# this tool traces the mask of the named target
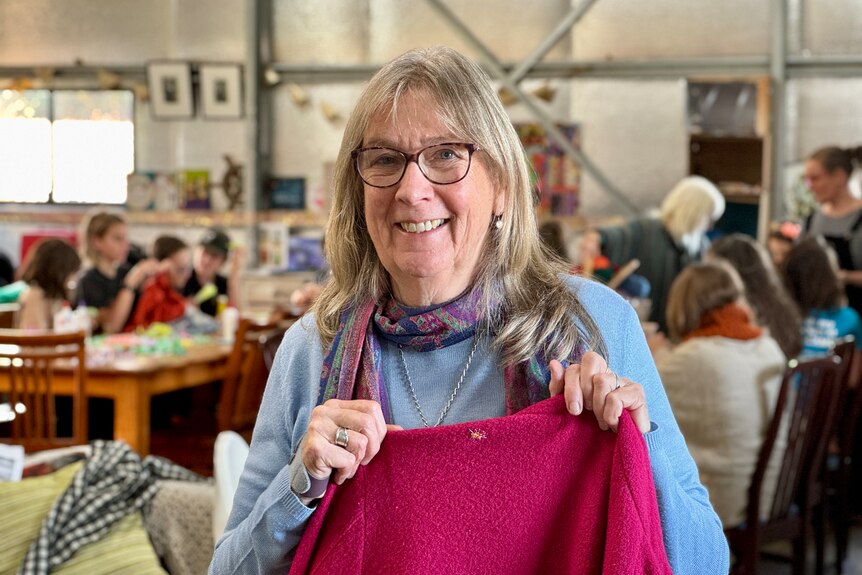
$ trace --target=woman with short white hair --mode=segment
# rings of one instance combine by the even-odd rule
[[[615,265],[623,265],[636,258],[640,263],[637,272],[648,280],[651,286],[650,296],[652,301],[649,320],[658,323],[661,331],[666,332],[665,313],[667,294],[674,279],[688,264],[702,260],[709,245],[707,233],[725,211],[725,201],[723,195],[709,180],[699,176],[691,176],[682,179],[665,197],[657,214],[636,218],[621,226],[602,227],[596,231],[599,237],[594,243],[600,245],[601,252]]]

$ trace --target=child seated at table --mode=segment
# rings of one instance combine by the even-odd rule
[[[139,291],[145,280],[155,273],[158,264],[154,259],[146,258],[128,266],[127,259],[130,247],[127,222],[122,212],[97,208],[86,216],[81,227],[81,243],[84,247],[89,266],[78,282],[76,302],[83,301],[87,306],[98,309],[96,332],[111,334],[122,331],[135,306]]]
[[[228,235],[220,228],[214,227],[206,230],[193,252],[193,269],[190,277],[183,289],[182,293],[196,303],[201,311],[214,318],[220,310],[217,304],[218,296],[224,296],[232,307],[237,307],[240,300],[240,274],[244,261],[244,250],[233,245]],[[227,264],[227,276],[218,272]]]
[[[854,335],[858,347],[862,346],[862,321],[857,311],[848,305],[843,286],[838,274],[838,262],[834,251],[820,236],[808,236],[797,243],[786,256],[783,268],[784,278],[789,293],[798,305],[803,317],[802,331],[803,347],[801,356],[825,355],[842,338],[848,335]]]
[[[26,286],[18,297],[19,309],[16,326],[20,329],[52,329],[55,315],[69,298],[70,292],[68,288],[81,267],[81,259],[73,247],[64,240],[56,238],[48,238],[41,241],[35,246],[21,275],[22,279]]]
[[[145,328],[155,322],[171,322],[184,316],[187,303],[181,292],[191,274],[191,253],[187,244],[182,240],[174,236],[165,235],[157,238],[153,246],[153,257],[159,261],[158,273],[144,283],[143,290],[125,330],[132,331],[139,327]]]

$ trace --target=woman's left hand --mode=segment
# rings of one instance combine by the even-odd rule
[[[549,367],[551,375],[549,388],[551,397],[564,392],[568,411],[574,415],[580,415],[584,408],[593,412],[601,429],[616,431],[623,409],[628,410],[634,422],[642,433],[649,432],[651,425],[647,408],[644,389],[641,385],[626,378],[619,377],[609,370],[604,358],[594,351],[588,351],[582,358],[581,363],[564,368],[558,360],[551,360]]]

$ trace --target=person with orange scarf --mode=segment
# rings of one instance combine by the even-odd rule
[[[711,502],[726,528],[744,521],[748,486],[766,430],[771,420],[786,359],[777,342],[755,323],[753,314],[745,300],[743,283],[735,270],[723,259],[689,266],[677,277],[670,289],[666,317],[671,338],[680,344],[656,353],[656,363],[672,407],[691,454],[697,465],[701,481],[707,487]],[[772,465],[767,471],[766,487],[763,500],[771,503],[778,469]],[[772,461],[780,462],[785,445],[779,440],[775,448],[780,453]]]
[[[184,316],[187,302],[181,292],[191,274],[191,255],[188,245],[182,240],[173,236],[161,236],[155,240],[153,247],[153,255],[159,262],[159,272],[145,283],[142,293],[126,326],[124,331],[133,331],[139,327],[145,328],[155,322],[171,322]]]

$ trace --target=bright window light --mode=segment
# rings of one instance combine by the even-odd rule
[[[129,91],[52,91],[38,90],[21,92],[4,90],[0,92],[0,201],[22,202],[91,203],[123,204],[126,200],[126,176],[134,171],[134,153],[133,94]]]
[[[29,202],[44,202],[48,201],[52,185],[51,131],[51,122],[45,118],[31,119],[8,119],[0,118],[0,201]]]
[[[0,201],[35,202],[44,202],[48,200],[52,185],[51,158],[50,92],[43,90],[16,91],[10,90],[0,90]]]
[[[129,91],[54,91],[53,151],[54,169],[53,200],[58,203],[77,202],[119,204],[125,203],[127,195],[127,175],[134,171],[133,94]]]
[[[127,175],[134,171],[134,128],[131,121],[123,121],[56,120],[54,124],[54,202],[78,202],[121,204],[126,202],[127,188]]]

